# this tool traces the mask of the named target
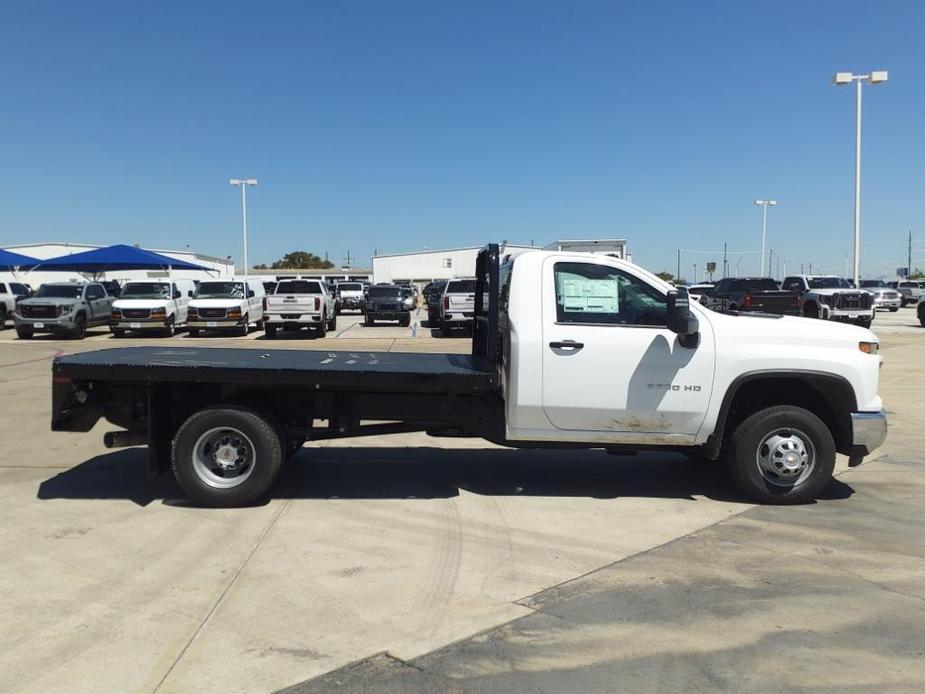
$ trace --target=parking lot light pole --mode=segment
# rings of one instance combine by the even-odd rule
[[[761,253],[760,260],[759,277],[765,277],[766,243],[767,211],[769,206],[773,207],[779,204],[777,200],[767,199],[769,200],[755,200],[754,204],[763,208],[762,230],[761,239]]]
[[[856,85],[856,122],[855,145],[855,199],[854,222],[854,274],[855,286],[859,286],[860,248],[860,218],[861,204],[860,200],[861,188],[861,134],[862,112],[862,83],[866,81],[874,85],[888,81],[888,71],[882,70],[880,71],[873,71],[868,74],[856,74],[849,72],[839,72],[834,75],[833,82],[836,86],[843,86],[855,81]]]
[[[246,192],[247,186],[257,186],[257,179],[240,179],[232,178],[228,182],[234,186],[240,186],[242,194],[242,212],[243,234],[243,246],[244,274],[246,275],[249,269],[248,262],[247,216],[246,199]]]

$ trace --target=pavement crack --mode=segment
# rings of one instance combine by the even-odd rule
[[[251,550],[230,579],[193,633],[158,683],[152,690],[152,694],[158,692],[217,609],[250,561],[277,523],[280,517],[291,504],[292,499],[287,499],[273,517],[261,533]]]

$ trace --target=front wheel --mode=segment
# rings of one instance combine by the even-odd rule
[[[242,325],[237,328],[236,333],[239,336],[246,337],[249,332],[249,316],[245,315],[242,322]]]
[[[34,330],[30,328],[20,327],[16,328],[17,337],[20,339],[32,339],[34,334]],[[925,325],[925,323],[922,324]]]
[[[890,307],[889,310],[891,312],[898,312],[899,308],[900,307]]]
[[[112,334],[114,338],[123,338],[125,335],[125,329],[113,328],[112,330]]]
[[[6,326],[7,314],[7,310],[5,305],[0,304],[0,330],[4,330]]]
[[[176,334],[175,321],[174,317],[170,316],[165,323],[164,333],[166,337],[172,337]]]
[[[734,482],[740,491],[757,502],[772,504],[794,504],[812,501],[830,483],[835,463],[835,443],[829,428],[813,412],[794,406],[775,406],[755,412],[738,425],[727,442],[724,456]]]
[[[172,466],[179,485],[193,502],[212,507],[231,507],[251,504],[264,494],[277,477],[283,457],[281,442],[276,430],[263,418],[253,411],[236,407],[209,407],[193,414],[180,427],[172,443]]]
[[[197,328],[188,328],[188,336],[191,337],[198,337],[201,331]]]
[[[410,327],[410,314],[405,314],[400,317],[399,323],[400,327]]]
[[[74,327],[71,332],[71,338],[79,340],[84,338],[86,334],[87,326],[86,318],[82,313],[75,318]]]

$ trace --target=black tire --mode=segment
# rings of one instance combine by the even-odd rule
[[[275,339],[277,334],[277,326],[274,324],[265,324],[264,328],[265,334],[268,339]]]
[[[447,321],[443,321],[441,324],[441,335],[444,337],[450,337],[452,330],[451,324]]]
[[[0,330],[4,330],[6,326],[7,314],[7,310],[5,305],[0,304]]]
[[[366,314],[364,318],[364,325],[369,327],[374,325],[374,319],[368,314]]]
[[[164,335],[167,337],[172,337],[176,334],[175,321],[174,316],[169,316],[165,323]]]
[[[30,328],[18,327],[16,329],[17,337],[20,339],[32,339],[34,335],[34,331]]]
[[[400,327],[410,327],[410,314],[407,314],[400,317],[399,323]]]
[[[125,329],[113,328],[111,331],[114,338],[123,338],[125,335]]]
[[[724,458],[734,483],[743,494],[761,503],[786,505],[810,502],[830,483],[835,463],[835,444],[832,434],[826,425],[813,412],[794,406],[774,406],[756,412],[739,424],[725,445]],[[791,483],[784,475],[773,482],[767,474],[763,474],[759,460],[761,451],[768,448],[761,443],[774,432],[782,432],[785,437],[795,437],[812,447],[805,449],[812,452],[812,466]]]
[[[328,324],[327,323],[327,316],[323,312],[321,322],[315,327],[315,333],[318,338],[322,338],[326,337]]]
[[[84,314],[78,314],[75,319],[74,326],[70,335],[71,339],[81,340],[85,337],[87,328],[87,322]]]
[[[242,320],[242,325],[237,327],[233,333],[237,336],[246,337],[249,333],[249,317],[246,313]]]
[[[814,303],[810,302],[805,305],[803,311],[804,317],[818,319],[819,317],[819,311],[818,306]]]
[[[188,335],[191,337],[198,337],[201,331],[197,328],[188,328]]]
[[[328,330],[335,331],[337,328],[337,317],[338,313],[336,310],[333,316],[332,316],[330,321],[328,325]]]
[[[897,307],[890,307],[889,310],[891,312],[898,312],[899,308]]]
[[[231,406],[208,407],[195,413],[180,426],[172,442],[171,458],[174,474],[181,488],[193,502],[209,507],[233,507],[251,504],[262,496],[276,479],[283,459],[283,452],[279,436],[275,428],[261,416],[248,409]],[[210,432],[225,428],[241,433],[252,447],[252,455],[246,456],[250,461],[250,472],[236,485],[223,488],[209,482],[202,468],[195,463],[197,443]],[[226,479],[216,476],[212,479]]]

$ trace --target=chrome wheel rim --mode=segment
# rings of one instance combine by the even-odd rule
[[[794,487],[805,481],[812,473],[815,467],[816,459],[815,449],[809,436],[797,429],[786,427],[776,429],[765,436],[761,441],[756,452],[757,467],[763,479],[770,484],[780,487]]]
[[[238,429],[231,427],[218,427],[206,431],[197,440],[192,453],[194,471],[201,481],[214,488],[225,489],[235,487],[245,482],[253,472],[256,461],[255,447],[247,435]]]

